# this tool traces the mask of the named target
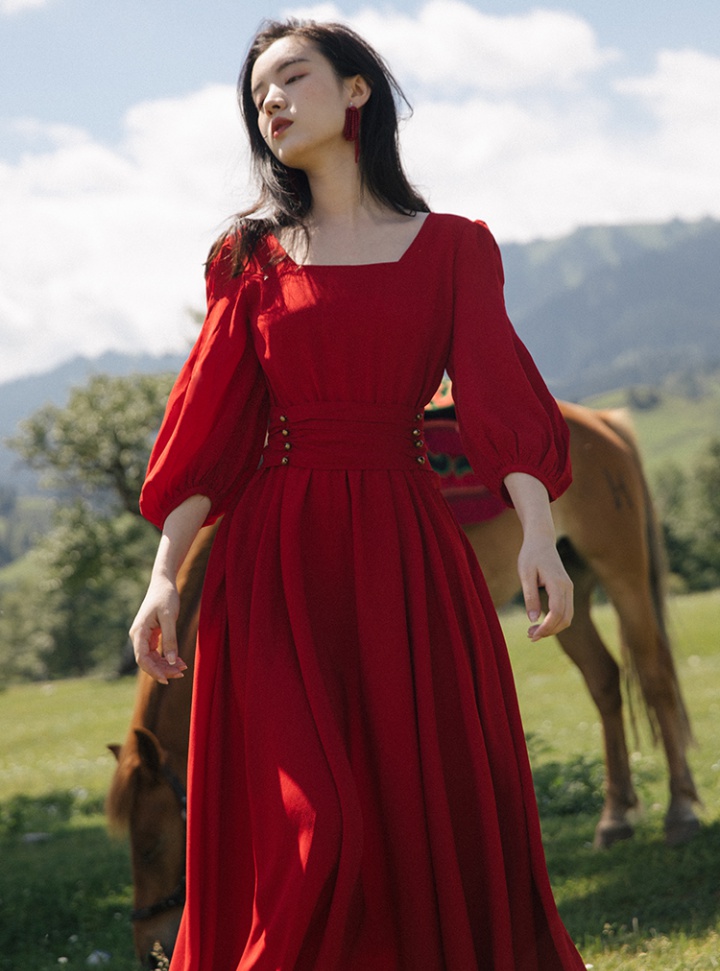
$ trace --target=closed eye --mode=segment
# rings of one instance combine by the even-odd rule
[[[286,80],[284,84],[289,85],[305,77],[306,75],[304,72],[303,74],[293,75]],[[257,109],[259,114],[262,112],[265,101],[265,96],[257,101]]]
[[[292,84],[296,81],[301,79],[307,75],[304,74],[300,74],[298,75],[294,75],[288,78],[285,82],[286,85]],[[258,113],[262,112],[265,101],[265,95],[259,99],[257,103],[257,107]]]

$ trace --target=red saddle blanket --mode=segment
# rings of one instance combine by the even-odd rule
[[[449,385],[445,381],[424,413],[425,439],[430,463],[441,479],[441,489],[461,525],[486,521],[500,514],[506,507],[504,502],[489,491],[472,469],[464,453]]]

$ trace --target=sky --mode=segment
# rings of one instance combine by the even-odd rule
[[[580,0],[574,3],[515,0],[400,0],[293,4],[215,0],[0,0],[0,382],[43,371],[79,353],[93,357],[107,350],[160,353],[186,350],[197,329],[190,312],[204,306],[203,260],[226,218],[255,197],[234,93],[237,72],[262,17],[302,16],[344,20],[360,31],[388,60],[414,109],[401,128],[407,171],[434,209],[486,220],[500,242],[559,237],[583,225],[720,218],[720,3],[716,0]]]

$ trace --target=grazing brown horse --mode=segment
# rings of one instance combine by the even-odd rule
[[[665,819],[666,841],[674,845],[688,840],[700,826],[693,808],[698,797],[686,757],[690,731],[663,618],[663,552],[658,528],[633,433],[621,412],[596,412],[578,405],[560,404],[569,426],[574,479],[568,491],[552,505],[559,550],[576,587],[574,623],[557,638],[582,673],[602,720],[606,771],[605,802],[595,833],[595,846],[604,848],[634,833],[627,814],[638,802],[631,777],[623,720],[620,668],[600,638],[591,616],[591,593],[600,584],[617,613],[628,674],[636,678],[654,731],[664,745],[670,781],[670,802]],[[106,806],[112,824],[130,826],[135,897],[135,942],[138,956],[146,962],[156,941],[169,953],[172,949],[182,908],[184,860],[184,784],[186,776],[191,679],[201,586],[215,527],[201,531],[187,559],[179,582],[182,608],[178,626],[181,654],[189,665],[186,677],[162,687],[140,672],[137,699],[128,736],[116,753],[119,761]],[[464,524],[497,606],[508,602],[519,590],[516,564],[523,533],[515,512],[506,508],[490,520]],[[436,417],[453,415],[438,411]]]
[[[185,677],[161,686],[143,672],[139,672],[135,706],[127,736],[122,746],[109,745],[118,760],[106,803],[106,810],[112,830],[119,832],[129,829],[134,890],[133,929],[136,954],[145,967],[162,967],[153,955],[172,954],[185,899],[185,838],[187,759],[195,643],[203,579],[216,527],[200,530],[178,577],[181,604],[178,620],[179,652],[188,665]]]

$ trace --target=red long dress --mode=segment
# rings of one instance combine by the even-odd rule
[[[524,347],[505,317],[500,256],[487,227],[459,217],[430,214],[399,262],[349,266],[295,265],[269,236],[241,277],[230,278],[227,246],[209,269],[207,322],[172,393],[144,486],[142,512],[158,525],[183,500],[196,492],[211,497],[211,518],[224,514],[207,575],[198,643],[191,733],[187,903],[171,968],[181,971],[565,971],[584,967],[556,912],[548,881],[524,739],[506,647],[478,565],[425,460],[421,413],[448,368],[468,457],[491,489],[503,494],[502,477],[515,470],[532,473],[556,496],[568,485],[567,430]]]

